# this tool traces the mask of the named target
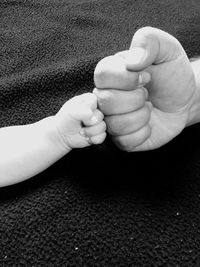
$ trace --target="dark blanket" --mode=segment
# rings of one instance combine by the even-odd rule
[[[151,152],[133,153],[125,153],[115,148],[109,138],[101,145],[73,151],[40,175],[20,184],[0,189],[0,266],[131,266],[138,267],[161,266],[199,266],[200,250],[200,126],[196,125],[187,129],[173,141],[160,149]],[[169,32],[179,39],[190,57],[200,54],[200,0],[194,0],[38,0],[0,0],[0,126],[4,126],[30,123],[56,113],[64,102],[73,96],[93,89],[93,73],[95,66],[100,59],[106,56],[128,48],[135,30],[143,26],[154,26]]]

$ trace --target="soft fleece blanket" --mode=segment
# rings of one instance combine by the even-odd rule
[[[138,267],[161,266],[200,266],[200,126],[196,125],[189,128],[167,145],[155,151],[138,153],[126,153],[118,150],[108,138],[102,145],[73,151],[47,170],[33,178],[18,185],[0,189],[0,266],[103,266],[131,266]],[[102,58],[122,50],[128,49],[133,35],[138,28],[149,25],[165,30],[177,37],[190,57],[200,54],[200,0],[194,0],[31,0],[0,0],[0,127],[31,123],[56,113],[64,102],[75,95],[93,90],[93,72],[96,64]]]

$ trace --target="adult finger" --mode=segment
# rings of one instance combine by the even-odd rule
[[[113,89],[113,88],[121,90],[132,90],[137,88],[138,87],[139,77],[139,73],[135,72],[131,72],[126,69],[125,60],[122,56],[116,55],[112,56],[110,56],[103,59],[98,63],[95,69],[94,74],[94,82],[96,87],[100,89]]]
[[[107,132],[113,136],[126,135],[137,131],[143,127],[149,122],[151,114],[151,109],[150,111],[149,105],[145,104],[146,105],[142,108],[136,111],[124,114],[108,116],[105,117],[105,121],[107,126]]]
[[[151,128],[148,124],[146,125],[138,131],[127,135],[116,136],[112,137],[113,142],[117,145],[116,146],[122,150],[129,152],[138,151],[140,150],[136,148],[142,147],[142,144],[146,142],[151,135]]]
[[[95,88],[93,92],[97,97],[98,99],[98,106],[101,111],[106,115],[113,115],[127,113],[137,110],[143,107],[148,97],[148,91],[144,88],[142,87],[135,90],[127,91],[117,90],[113,89],[107,90],[99,89]]]
[[[158,64],[169,61],[173,60],[179,53],[182,54],[184,50],[178,40],[174,37],[166,32],[156,28],[150,27],[145,27],[140,29],[134,34],[130,48],[126,55],[125,65],[128,70],[137,71],[143,70],[149,66],[153,64]]]

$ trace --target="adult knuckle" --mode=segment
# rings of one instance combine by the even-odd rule
[[[99,88],[103,88],[105,86],[105,82],[108,76],[109,71],[108,64],[109,60],[110,62],[110,57],[106,57],[106,58],[101,59],[97,64],[94,71],[94,82],[96,87]]]
[[[119,137],[119,142],[121,146],[122,149],[127,151],[127,149],[129,149],[130,144],[128,140],[129,139],[125,137],[121,137],[120,139]]]
[[[120,119],[115,116],[107,116],[109,117],[105,118],[107,126],[107,130],[109,133],[110,134],[114,136],[122,134],[124,129],[124,125]]]
[[[98,104],[102,107],[109,105],[110,105],[110,104],[112,100],[112,95],[110,91],[111,90],[99,90],[98,97]]]
[[[132,152],[131,151],[133,148],[131,143],[128,137],[126,136],[118,136],[116,137],[113,138],[114,143],[118,146],[117,147],[124,151],[128,152]]]
[[[99,69],[96,70],[95,68],[94,75],[94,82],[96,87],[99,88],[103,88],[104,84],[104,80],[105,80],[107,74],[106,73],[106,72]]]
[[[109,134],[114,136],[116,131],[115,132],[115,128],[114,125],[112,121],[106,117],[105,118],[106,123],[107,127],[107,130]]]
[[[100,90],[99,98],[103,100],[104,101],[109,101],[111,97],[111,93],[110,90]]]
[[[150,114],[151,116],[150,111],[150,110],[148,106],[146,104],[143,109],[143,116],[145,121],[148,121],[150,118]]]

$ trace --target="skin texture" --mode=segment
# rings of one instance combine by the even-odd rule
[[[176,136],[188,125],[193,124],[194,110],[195,100],[199,94],[199,90],[195,78],[194,70],[184,50],[179,41],[169,34],[158,29],[149,27],[145,27],[137,31],[133,37],[130,49],[105,58],[98,63],[95,70],[94,75],[95,88],[94,92],[98,98],[99,108],[105,115],[105,119],[109,133],[112,137],[114,143],[121,149],[127,151],[142,151],[155,149],[167,143]]]
[[[103,142],[106,136],[106,125],[103,120],[104,116],[101,111],[97,110],[97,98],[94,94],[90,93],[86,93],[81,95],[74,97],[65,103],[55,117],[55,124],[57,128],[62,143],[66,150],[76,148],[80,148],[85,147],[92,144],[99,144]]]
[[[103,114],[97,108],[97,98],[94,94],[88,93],[73,98],[66,102],[56,115],[44,119],[32,124],[0,128],[0,187],[6,186],[18,183],[34,176],[47,168],[69,152],[74,148],[80,148],[88,146],[92,144],[99,144],[103,142],[106,136],[106,126],[103,120]]]

